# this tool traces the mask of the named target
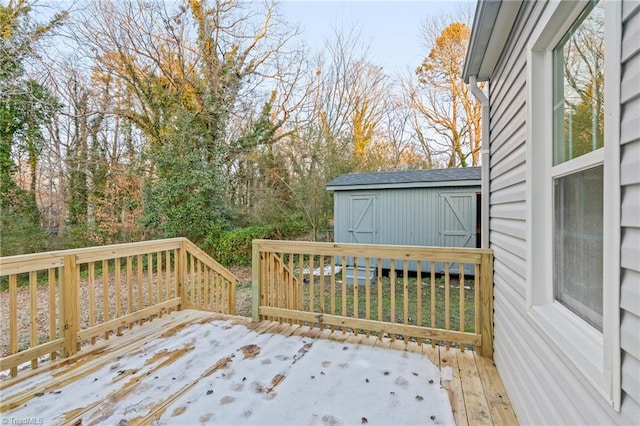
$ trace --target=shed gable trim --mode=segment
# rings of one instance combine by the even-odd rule
[[[480,188],[481,180],[464,180],[462,181],[448,181],[426,182],[391,183],[381,184],[364,184],[342,185],[327,185],[326,189],[336,191],[361,190],[386,189],[396,189],[419,188],[437,188],[441,187],[445,188],[454,187],[476,187]]]
[[[390,172],[358,173],[351,173],[338,176],[326,184],[327,189],[335,189],[339,187],[354,187],[378,189],[382,187],[387,187],[391,188],[448,186],[454,182],[465,182],[472,181],[473,185],[481,183],[481,167],[464,167],[465,168],[430,169]]]

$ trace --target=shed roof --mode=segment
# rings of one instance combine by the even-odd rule
[[[481,178],[481,167],[468,167],[464,168],[436,169],[418,170],[395,172],[360,173],[345,174],[338,177],[329,182],[326,187],[329,190],[381,189],[426,187],[460,186],[479,186]]]

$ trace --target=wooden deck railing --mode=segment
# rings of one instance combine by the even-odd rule
[[[493,253],[487,249],[402,246],[255,240],[253,244],[253,320],[269,319],[368,334],[386,335],[392,338],[414,339],[421,343],[456,345],[464,350],[465,346],[473,346],[485,357],[493,357]]]
[[[236,277],[184,237],[161,240],[22,255],[0,258],[0,284],[9,290],[0,291],[0,297],[8,297],[9,311],[0,313],[1,332],[8,333],[8,348],[1,348],[8,355],[0,358],[0,371],[10,369],[12,377],[16,375],[18,365],[31,361],[31,368],[36,368],[41,357],[48,355],[50,359],[76,353],[85,342],[95,342],[99,336],[108,339],[111,333],[119,334],[136,324],[142,324],[173,310],[191,308],[229,314],[235,314],[235,297]],[[28,287],[28,297],[18,297],[20,287]]]
[[[182,288],[182,293],[183,308],[189,308],[233,315],[235,314],[235,307],[237,278],[228,270],[221,265],[190,241],[184,239],[185,248],[183,252],[186,256],[184,263],[186,272],[184,280],[185,284]]]

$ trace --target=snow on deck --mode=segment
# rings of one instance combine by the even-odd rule
[[[1,416],[9,418],[40,417],[48,424],[126,424],[130,422],[152,422],[160,424],[352,425],[454,424],[454,420],[447,392],[440,386],[439,370],[422,354],[312,338],[258,332],[229,320],[208,320],[166,330],[157,338],[147,341],[101,363],[98,358],[67,373],[53,369],[26,379],[2,391],[3,398],[22,395],[25,402]]]

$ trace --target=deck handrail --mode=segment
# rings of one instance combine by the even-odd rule
[[[235,295],[237,279],[234,275],[186,238],[178,238],[63,250],[6,257],[0,257],[0,277],[8,287],[9,309],[7,321],[9,337],[8,356],[0,358],[0,371],[10,369],[12,377],[17,374],[17,366],[30,361],[33,368],[38,366],[38,359],[46,355],[53,359],[60,355],[68,356],[78,352],[83,341],[94,342],[100,335],[107,339],[112,332],[120,334],[123,330],[174,310],[190,308],[235,315]],[[19,281],[30,289],[28,306],[18,306],[17,294]],[[48,328],[44,331],[36,318],[44,312],[48,317]],[[44,284],[48,289],[44,302],[36,300]],[[19,322],[19,311],[28,312],[28,317]],[[79,304],[81,296],[87,303]],[[95,289],[102,286],[101,294]]]
[[[263,240],[254,240],[252,260],[253,292],[252,317],[254,321],[265,319],[358,331],[375,332],[379,335],[400,336],[404,339],[426,340],[432,343],[458,344],[463,351],[466,344],[476,346],[482,356],[491,358],[493,354],[493,251],[489,249],[358,244]],[[453,290],[458,299],[455,307],[451,304]],[[345,270],[352,269],[351,283]],[[430,300],[422,302],[423,292]],[[466,320],[471,309],[473,313],[470,321]],[[441,314],[436,307],[444,304]],[[364,267],[363,278],[358,271]],[[451,283],[457,279],[457,289]],[[382,296],[389,293],[388,301]],[[373,314],[377,310],[377,319]]]

